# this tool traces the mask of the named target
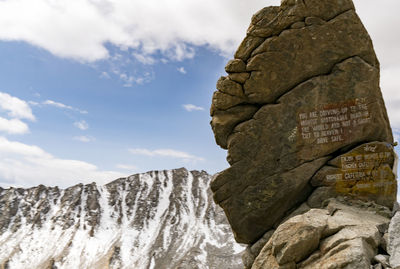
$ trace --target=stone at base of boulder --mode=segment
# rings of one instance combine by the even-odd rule
[[[269,240],[273,234],[275,230],[271,230],[266,233],[257,242],[252,245],[249,245],[244,252],[242,256],[243,263],[245,267],[245,269],[250,269],[256,257],[257,257],[264,246]]]
[[[390,265],[394,268],[400,267],[400,211],[398,211],[392,219],[389,226],[388,237],[388,243],[387,250],[390,255]]]
[[[250,246],[248,246],[245,250],[242,255],[242,259],[243,263],[245,269],[250,269],[252,265],[253,264],[256,257],[252,252],[251,254]]]
[[[323,204],[324,201],[330,198],[334,198],[338,195],[334,189],[335,188],[329,187],[320,187],[316,189],[315,189],[313,193],[310,196],[307,201],[307,204],[312,208],[321,208]]]
[[[374,257],[374,261],[377,262],[383,266],[383,268],[390,268],[389,259],[390,256],[386,255],[379,254]]]
[[[393,206],[392,213],[392,218],[399,210],[400,212],[400,204],[397,202],[395,202]]]
[[[282,223],[291,218],[296,216],[299,215],[303,214],[307,212],[311,209],[306,202],[303,202],[298,208],[293,211],[286,217],[281,221],[281,223],[278,223],[273,227],[276,228]]]
[[[310,269],[332,268],[367,269],[373,268],[378,259],[385,269],[385,256],[378,254],[381,244],[383,235],[380,230],[390,222],[390,217],[381,216],[388,213],[382,214],[369,210],[371,206],[366,205],[361,201],[343,203],[334,198],[328,201],[326,208],[320,209],[312,209],[305,213],[289,218],[278,227],[253,263],[251,269],[299,268]],[[380,205],[377,210],[383,210]]]
[[[309,263],[306,261],[298,266],[298,268],[307,269],[334,268],[369,269],[371,265],[370,262],[376,252],[366,241],[361,238],[354,238],[356,239],[349,240],[339,244],[329,252],[323,255],[318,259]]]

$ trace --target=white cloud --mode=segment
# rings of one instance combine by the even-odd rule
[[[35,118],[30,107],[27,102],[3,92],[0,92],[0,110],[6,111],[8,116],[12,118],[23,119],[27,119],[33,121],[35,120]]]
[[[132,56],[134,56],[134,58],[143,64],[147,65],[151,65],[155,63],[157,61],[154,58],[148,55],[145,55],[137,53],[133,53]]]
[[[129,149],[129,153],[130,152],[133,154],[138,155],[153,156],[157,155],[152,151],[147,149],[135,148],[137,149]]]
[[[183,73],[181,74],[186,74],[187,72],[184,67],[181,67],[177,68],[178,72]]]
[[[62,159],[53,156],[37,146],[24,144],[19,142],[12,141],[0,136],[0,179],[1,185],[7,185],[27,187],[42,184],[53,186],[57,185],[61,187],[66,187],[78,183],[89,183],[95,181],[102,184],[126,175],[113,171],[104,171],[100,170],[94,165],[83,161]]]
[[[135,171],[139,168],[137,166],[133,165],[122,164],[118,164],[117,163],[116,168],[126,170]]]
[[[162,149],[152,150],[140,148],[135,148],[137,149],[129,149],[129,152],[136,155],[142,155],[152,157],[161,157],[176,158],[181,159],[185,161],[204,161],[204,158],[195,156],[188,153],[171,149]]]
[[[25,134],[29,132],[29,128],[27,124],[20,119],[27,119],[33,121],[37,120],[33,114],[32,115],[32,110],[27,102],[18,98],[3,92],[0,92],[0,112],[6,112],[6,116],[10,118],[5,118],[0,116],[0,132],[8,134]]]
[[[115,58],[107,47],[111,44],[123,51],[128,51],[128,55],[143,63],[152,64],[156,61],[154,57],[159,55],[163,62],[171,60],[180,60],[193,57],[195,53],[194,47],[204,45],[230,57],[244,36],[252,14],[265,6],[281,4],[279,0],[254,0],[250,1],[234,0],[195,0],[191,1],[181,0],[160,1],[156,0],[76,0],[72,1],[34,0],[0,0],[0,40],[13,41],[24,41],[47,50],[60,57],[70,58],[85,62]],[[400,1],[381,0],[377,6],[376,0],[354,0],[357,10],[372,38],[383,69],[399,65],[400,61],[399,45],[400,37],[397,33],[400,19],[397,13],[400,8]],[[126,87],[144,83],[154,78],[130,73],[124,82]]]
[[[236,48],[243,36],[253,13],[264,6],[272,4],[279,4],[279,0],[263,0],[243,1],[221,0],[217,1],[209,0],[196,1],[178,0],[163,1],[155,0],[76,0],[72,1],[26,0],[2,0],[0,4],[0,40],[22,40],[45,49],[58,56],[71,58],[87,62],[108,58],[109,52],[106,47],[107,42],[115,45],[125,50],[129,48],[134,49],[140,54],[146,56],[159,52],[169,59],[180,60],[194,56],[192,45],[206,45],[225,53],[230,54]]]
[[[61,103],[50,100],[47,100],[43,102],[43,104],[53,106],[60,108],[73,110],[73,107],[69,106],[66,105]]]
[[[47,100],[43,102],[40,104],[46,105],[53,106],[58,108],[70,110],[78,112],[82,114],[86,114],[89,113],[85,110],[83,110],[67,105],[66,105],[62,103],[53,101],[54,100]],[[38,104],[36,102],[32,102],[32,104],[34,103]]]
[[[86,143],[90,142],[95,141],[95,138],[90,136],[76,136],[74,137],[73,138],[73,139],[81,142]]]
[[[111,78],[109,74],[107,72],[103,71],[100,75],[100,78],[106,79],[110,79]]]
[[[154,79],[154,74],[151,72],[144,72],[143,74],[139,75],[132,75],[122,72],[121,74],[119,70],[114,70],[115,74],[119,75],[119,77],[124,83],[123,87],[131,87],[135,84],[139,84],[139,85],[150,81]]]
[[[387,108],[389,117],[392,125],[395,128],[400,129],[400,78],[399,80],[400,74],[400,66],[398,67],[385,69],[381,71],[381,86],[383,94]]]
[[[186,104],[182,106],[184,107],[184,109],[190,112],[195,111],[201,111],[205,109],[202,107],[191,104]]]
[[[193,57],[194,53],[193,46],[206,45],[229,56],[235,50],[243,37],[252,15],[258,10],[265,6],[281,4],[279,0],[254,0],[250,1],[234,0],[195,0],[191,1],[181,0],[160,1],[156,0],[76,0],[72,1],[26,0],[1,0],[0,5],[0,39],[10,41],[14,40],[25,41],[45,49],[58,56],[89,62],[110,57],[110,53],[105,45],[112,44],[125,51],[133,49],[135,57],[144,62],[152,62],[151,57],[160,51],[164,58],[178,60]],[[354,0],[358,12],[371,35],[383,66],[396,65],[400,62],[400,55],[399,51],[400,35],[396,34],[400,19],[397,12],[400,8],[400,1],[381,0],[377,6],[376,0]]]
[[[32,101],[28,101],[28,104],[35,106],[39,106],[40,104],[38,102]]]
[[[88,123],[84,120],[82,120],[80,121],[74,122],[74,126],[80,129],[81,130],[87,130],[89,127]]]
[[[4,132],[8,134],[25,134],[29,132],[29,128],[27,124],[18,119],[7,119],[0,117],[0,132]]]
[[[399,52],[400,34],[394,34],[398,32],[398,26],[400,22],[400,18],[398,15],[398,11],[400,8],[400,1],[386,0],[380,0],[378,6],[376,0],[354,0],[358,15],[360,16],[373,41],[378,57],[384,69],[399,65],[400,61],[400,54]]]

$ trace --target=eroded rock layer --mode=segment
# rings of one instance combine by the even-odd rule
[[[224,209],[238,242],[253,244],[272,228],[277,227],[286,216],[304,202],[308,202],[312,207],[321,208],[324,200],[340,196],[360,199],[391,208],[396,199],[397,185],[393,170],[395,157],[392,133],[379,85],[379,66],[370,37],[356,13],[351,0],[291,0],[282,2],[281,7],[266,7],[253,16],[247,35],[236,52],[235,58],[226,65],[228,76],[220,78],[212,100],[211,121],[217,144],[228,150],[229,168],[216,175],[211,185],[215,201]],[[316,238],[310,248],[314,250],[321,238]],[[306,257],[302,257],[287,262],[298,263]]]

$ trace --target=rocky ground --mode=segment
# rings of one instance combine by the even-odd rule
[[[363,202],[340,197],[326,200],[324,207],[311,209],[305,204],[295,211],[282,224],[266,233],[261,241],[247,248],[243,258],[246,268],[256,269],[267,268],[305,268],[309,269],[326,268],[394,268],[400,267],[399,252],[399,220],[400,212],[389,211],[387,207],[381,206],[371,202]],[[391,221],[392,215],[396,216]]]

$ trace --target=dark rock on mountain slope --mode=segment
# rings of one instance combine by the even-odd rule
[[[234,242],[229,226],[222,211],[212,202],[211,193],[208,189],[210,177],[206,172],[190,171],[183,169],[167,171],[155,171],[119,179],[101,187],[94,183],[87,185],[77,185],[64,190],[42,186],[28,189],[0,189],[0,268],[67,268],[130,268],[134,269],[149,268],[165,269],[170,268],[192,269],[197,268],[242,268],[240,256],[243,248]]]
[[[228,75],[219,79],[212,101],[211,112],[212,119],[211,124],[217,144],[228,150],[227,159],[231,166],[217,175],[211,183],[215,202],[224,209],[238,242],[249,244],[244,260],[247,268],[325,268],[337,262],[337,268],[369,268],[381,248],[380,243],[390,221],[390,211],[396,199],[397,185],[394,169],[397,165],[392,133],[379,85],[379,64],[370,38],[358,16],[351,0],[283,0],[280,7],[266,7],[253,16],[246,36],[235,54],[235,59],[229,61],[225,69]]]

